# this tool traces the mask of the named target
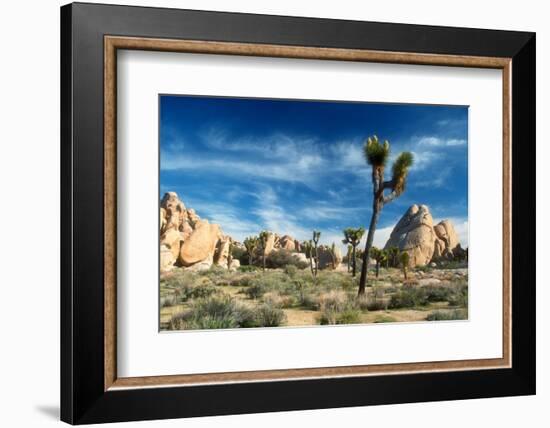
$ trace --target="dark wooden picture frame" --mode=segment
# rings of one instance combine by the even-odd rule
[[[240,14],[85,4],[71,4],[61,8],[61,189],[62,193],[61,220],[62,281],[61,306],[61,419],[73,424],[364,405],[535,394],[535,261],[535,35],[531,33]],[[502,69],[503,76],[503,343],[502,359],[370,366],[333,367],[290,370],[134,378],[116,378],[116,50],[127,49],[396,63],[476,67]]]

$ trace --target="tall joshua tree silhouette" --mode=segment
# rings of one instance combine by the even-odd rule
[[[367,278],[367,272],[369,257],[380,212],[385,205],[391,202],[402,194],[405,189],[408,172],[413,163],[413,155],[409,152],[403,152],[398,155],[392,167],[392,179],[388,181],[384,181],[384,170],[390,151],[390,143],[386,140],[382,145],[376,135],[368,138],[364,146],[364,154],[366,161],[372,168],[373,202],[371,220],[369,226],[361,270],[361,275],[359,285],[358,295],[361,296],[365,294],[365,290]],[[385,194],[385,190],[389,190],[389,194]]]
[[[347,228],[343,230],[344,235],[343,244],[349,244],[352,248],[351,256],[352,260],[352,276],[355,277],[356,273],[356,248],[359,244],[366,230],[362,227],[356,229],[352,228]]]
[[[261,247],[262,253],[262,269],[265,273],[266,265],[266,254],[267,242],[269,238],[269,232],[265,231],[262,231],[259,235],[259,242]]]
[[[254,256],[259,244],[259,238],[255,236],[251,236],[244,239],[244,244],[248,257],[249,265],[252,265]]]
[[[313,244],[313,248],[312,248],[315,260],[315,279],[317,276],[319,263],[319,259],[318,244],[321,234],[321,232],[319,231],[315,231],[314,229],[313,234],[313,240],[312,238]]]

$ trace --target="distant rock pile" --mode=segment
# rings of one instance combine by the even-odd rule
[[[393,229],[389,239],[384,248],[397,247],[402,251],[406,251],[409,255],[409,263],[411,267],[420,266],[443,259],[452,259],[456,254],[461,255],[465,251],[461,248],[457,234],[451,221],[444,220],[434,226],[431,214],[427,206],[414,204],[410,207]]]
[[[229,267],[228,265],[229,245],[243,249],[242,244],[225,234],[219,225],[210,223],[207,219],[201,219],[193,209],[186,208],[175,192],[168,192],[163,197],[160,204],[160,272],[166,272],[177,266],[190,270],[200,270],[207,269],[214,265],[218,265],[225,268],[236,269],[240,264],[238,259],[233,258]],[[301,243],[289,235],[280,235],[268,231],[268,237],[264,252],[268,255],[275,251],[284,250],[298,253],[303,250]]]
[[[160,271],[167,271],[176,266],[181,266],[193,270],[207,269],[214,264],[227,267],[227,259],[230,243],[234,242],[232,238],[224,234],[219,225],[210,223],[205,219],[200,218],[193,209],[187,209],[175,192],[168,192],[163,197],[160,206]],[[237,268],[239,260],[233,260],[229,268]]]

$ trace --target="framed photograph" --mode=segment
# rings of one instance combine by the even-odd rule
[[[87,4],[76,4],[61,7],[61,149],[62,163],[61,418],[75,424],[535,394],[535,37],[534,33]]]

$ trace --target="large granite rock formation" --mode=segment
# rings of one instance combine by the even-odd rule
[[[210,223],[205,219],[200,218],[193,209],[187,209],[175,192],[167,192],[161,200],[160,213],[160,268],[163,272],[171,269],[175,266],[182,266],[191,270],[208,269],[214,263],[227,267],[227,259],[228,243],[233,241],[231,237],[224,235],[219,225]]]
[[[453,250],[460,246],[458,237],[452,223],[448,220],[444,220],[434,226],[432,217],[428,207],[425,205],[415,205],[411,206],[395,226],[384,248],[397,247],[402,251],[406,251],[409,255],[409,265],[412,267],[426,265],[432,261],[436,261],[445,258],[451,258],[453,255]]]

